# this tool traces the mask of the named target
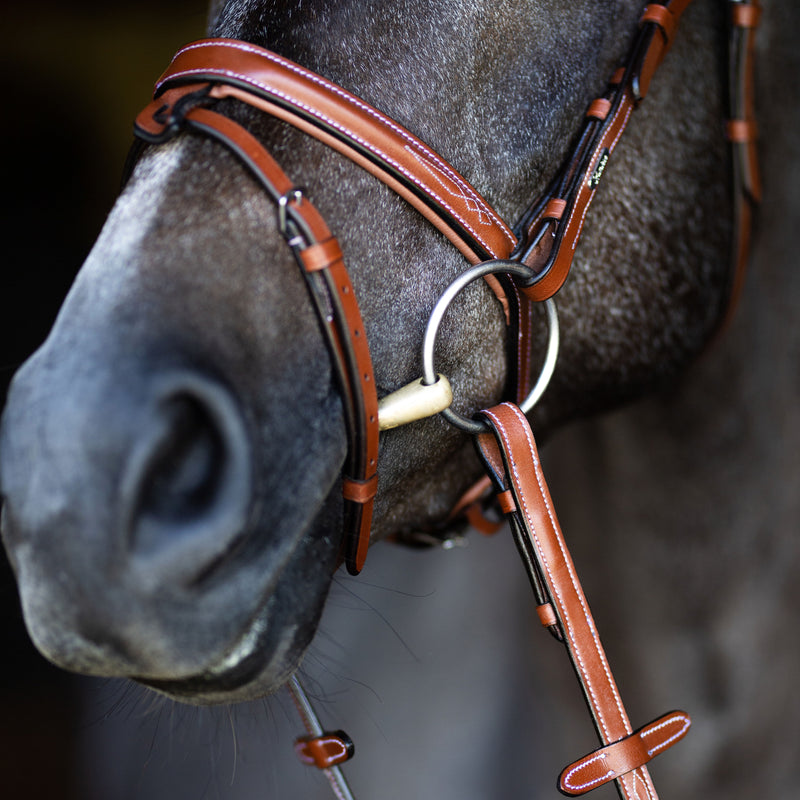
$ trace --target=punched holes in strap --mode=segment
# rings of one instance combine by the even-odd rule
[[[600,748],[565,768],[559,778],[558,787],[561,792],[569,796],[579,796],[645,765],[654,757],[667,749],[684,737],[691,726],[691,720],[686,712],[674,711],[659,718],[621,740]]]

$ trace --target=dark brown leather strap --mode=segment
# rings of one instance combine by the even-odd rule
[[[635,738],[614,679],[554,510],[530,427],[523,413],[513,404],[503,404],[482,412],[494,432],[478,437],[478,448],[498,492],[511,491],[514,497],[509,516],[517,543],[540,605],[549,605],[555,615],[558,633],[565,643],[603,746],[618,745],[613,748],[604,747],[602,755],[591,755],[566,772],[568,785],[588,790],[598,776],[591,767],[607,760],[609,764],[603,772],[608,781],[614,780],[622,798],[628,800],[655,799],[657,795],[644,762],[681,737],[669,735],[658,738],[657,746],[645,747],[642,738]],[[668,726],[665,718],[654,723],[654,730],[665,732]],[[678,713],[688,728],[688,715]],[[592,777],[575,780],[585,772]],[[552,624],[549,609],[546,618]]]
[[[755,91],[754,87],[755,33],[761,18],[761,8],[758,0],[728,0],[730,15],[729,43],[728,120],[726,127],[726,135],[731,143],[734,214],[734,230],[731,257],[731,280],[726,312],[720,326],[721,331],[727,326],[738,304],[744,282],[756,207],[760,204],[762,190],[757,148],[758,133],[755,112]]]

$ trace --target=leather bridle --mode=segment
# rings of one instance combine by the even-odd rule
[[[541,622],[566,644],[604,746],[564,770],[559,789],[576,795],[614,779],[621,797],[656,796],[644,763],[685,735],[689,716],[676,711],[635,732],[630,727],[554,514],[524,411],[543,390],[557,354],[557,319],[552,299],[566,281],[588,209],[633,111],[641,103],[673,39],[681,15],[692,0],[665,0],[645,6],[634,44],[603,95],[591,102],[572,150],[547,189],[511,228],[452,166],[405,128],[342,88],[280,56],[241,40],[205,39],[182,48],[156,84],[153,101],[136,117],[136,136],[157,145],[188,129],[220,141],[241,159],[276,204],[280,229],[302,270],[328,346],[345,409],[348,449],[342,484],[345,504],[343,558],[350,573],[358,574],[366,558],[377,479],[379,430],[442,411],[456,424],[474,434],[488,473],[483,486],[492,485],[501,509],[507,514],[536,594]],[[212,108],[223,98],[233,98],[287,122],[350,158],[397,192],[443,234],[471,265],[436,308],[426,336],[425,376],[398,398],[378,400],[365,329],[339,244],[317,210],[252,133]],[[447,410],[452,397],[445,378],[436,376],[432,364],[437,320],[457,291],[479,276],[487,280],[501,303],[508,328],[509,401],[468,420]],[[730,117],[726,131],[732,144],[735,224],[727,318],[741,290],[754,206],[760,197],[753,101],[753,34],[761,11],[757,0],[726,0],[730,11]],[[350,796],[337,765],[353,754],[343,735],[323,735],[305,704],[299,682],[292,687],[311,732],[299,745],[300,756],[326,770],[339,797]],[[531,309],[546,301],[552,341],[543,376],[529,393]]]

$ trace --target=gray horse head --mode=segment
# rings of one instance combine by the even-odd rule
[[[257,697],[280,686],[296,667],[313,635],[337,561],[341,535],[340,473],[346,452],[343,412],[324,342],[301,276],[277,229],[274,208],[247,171],[218,143],[188,135],[144,153],[81,271],[44,345],[16,374],[2,426],[3,537],[19,583],[27,625],[38,648],[56,664],[93,675],[126,675],[186,701],[202,703]],[[449,159],[507,219],[513,221],[548,182],[567,150],[582,116],[632,41],[641,7],[638,2],[531,2],[523,15],[513,1],[420,0],[364,7],[339,0],[301,4],[243,0],[213,6],[209,32],[266,46],[340,84],[392,116]],[[608,408],[676,375],[703,347],[720,316],[727,277],[727,198],[716,12],[700,2],[687,13],[680,37],[610,166],[586,227],[570,280],[559,296],[563,335],[562,354],[552,387],[532,416],[540,434],[575,416]],[[427,316],[441,292],[466,266],[461,255],[405,203],[355,165],[298,132],[233,104],[221,107],[264,141],[296,184],[304,186],[342,244],[365,322],[381,395],[420,375],[420,345]],[[382,539],[438,522],[481,471],[468,438],[436,418],[382,435],[373,539]],[[476,410],[498,400],[506,375],[502,311],[487,287],[478,286],[458,298],[441,334],[437,362],[452,381],[460,409]]]

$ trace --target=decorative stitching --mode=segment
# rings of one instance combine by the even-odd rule
[[[648,755],[652,755],[668,746],[677,739],[681,737],[690,726],[691,722],[690,718],[684,715],[677,715],[658,725],[646,730],[641,731],[639,735],[645,737],[650,735],[665,727],[678,723],[683,723],[681,729],[671,737],[665,740],[651,749],[647,750]]]
[[[410,146],[406,145],[404,149],[412,155],[442,186],[449,194],[462,200],[468,209],[476,211],[478,215],[480,223],[484,225],[491,225],[491,219],[484,221],[484,217],[488,216],[485,205],[481,203],[477,194],[465,181],[453,179],[452,182],[470,194],[460,193],[454,193],[442,180],[440,175],[450,178],[437,167],[427,162],[420,154],[415,152]]]
[[[387,117],[337,86],[306,70],[267,51],[248,46],[244,43],[224,42],[201,42],[181,49],[175,58],[191,50],[212,47],[225,47],[251,53],[267,59],[325,88],[376,119],[394,132],[416,149],[422,151],[421,155],[438,166],[443,174],[447,175],[455,183],[459,182],[457,175],[447,163],[438,158],[433,151],[429,151],[406,131]],[[300,108],[343,133],[383,159],[421,188],[426,189],[421,182],[382,151],[359,137],[342,125],[330,119],[313,108],[297,101],[292,97],[262,84],[248,76],[229,70],[218,68],[204,68],[174,72],[166,79],[157,83],[157,88],[175,78],[201,73],[226,75],[262,89]],[[429,193],[448,211],[491,252],[487,242],[452,208],[441,198],[434,194]],[[484,211],[497,225],[506,241],[513,247],[515,241],[509,234],[503,221],[488,205],[481,203]]]
[[[603,652],[598,642],[597,633],[587,609],[575,575],[565,550],[565,545],[561,536],[552,511],[544,493],[540,471],[540,464],[536,458],[525,418],[513,404],[504,403],[523,423],[523,429],[527,440],[537,482],[560,550],[565,559],[572,584],[584,613],[584,619],[590,630],[595,648],[600,660],[619,713],[621,722],[627,734],[632,732]],[[595,703],[595,711],[607,738],[611,738],[601,710],[589,675],[579,653],[571,625],[566,627],[574,648],[574,653],[589,691]],[[565,607],[561,594],[553,578],[550,566],[543,556],[543,561],[556,593],[563,615],[569,620],[569,615]],[[496,422],[507,446],[509,441],[504,426],[493,412],[487,410],[486,414]],[[523,496],[522,504],[538,545],[539,541]],[[519,486],[519,474],[515,465],[512,461],[512,468]]]
[[[596,761],[606,758],[606,753],[603,752],[586,761],[575,767],[566,774],[563,779],[563,784],[568,788],[575,791],[580,791],[604,782],[614,776],[614,771],[610,769],[605,775],[582,784],[571,784],[570,779],[576,773],[588,767]]]

